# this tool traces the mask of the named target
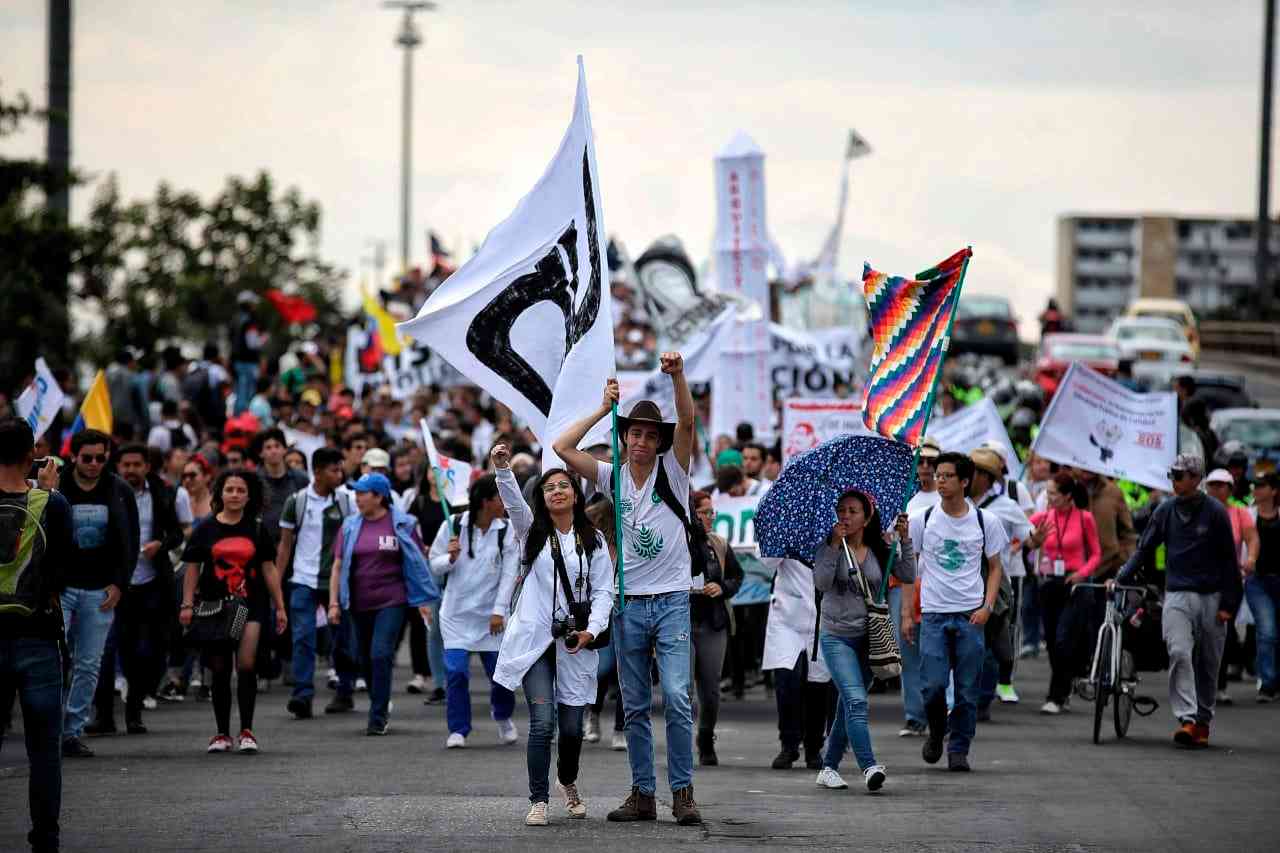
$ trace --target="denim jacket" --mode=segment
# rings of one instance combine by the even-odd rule
[[[392,514],[393,526],[400,547],[403,571],[409,605],[415,607],[439,601],[441,597],[437,584],[431,574],[427,560],[413,536],[417,522],[415,518],[394,507],[387,509]],[[363,515],[356,512],[344,520],[342,529],[343,547],[339,577],[339,606],[344,610],[349,609],[350,597],[349,581],[354,547],[363,525]]]

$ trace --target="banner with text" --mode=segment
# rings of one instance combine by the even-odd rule
[[[944,451],[953,451],[967,454],[988,440],[994,440],[1004,447],[1010,464],[1014,466],[1011,474],[1016,475],[1018,471],[1018,457],[1009,439],[1007,431],[993,401],[987,396],[977,402],[962,408],[948,416],[935,416],[929,422],[927,435],[936,439]]]
[[[870,434],[863,423],[861,403],[853,399],[823,399],[794,398],[783,401],[783,461],[784,467],[791,458],[812,448],[829,439],[845,434]]]
[[[1147,393],[1135,392],[1077,362],[1072,362],[1046,412],[1031,450],[1052,461],[1168,491],[1172,488],[1167,474],[1177,454],[1178,430],[1176,396],[1171,392]]]
[[[712,531],[723,537],[736,550],[757,551],[755,516],[761,495],[734,497],[722,494],[716,494],[713,506],[715,514]]]
[[[47,431],[65,401],[65,395],[42,357],[36,360],[36,375],[31,385],[26,388],[16,401],[17,414],[27,422],[37,440]]]

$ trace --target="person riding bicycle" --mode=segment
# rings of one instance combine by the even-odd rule
[[[1180,724],[1173,736],[1176,745],[1188,748],[1207,748],[1216,699],[1217,675],[1228,626],[1240,604],[1243,592],[1231,523],[1224,507],[1199,490],[1204,464],[1199,456],[1179,453],[1169,473],[1174,495],[1156,509],[1141,538],[1137,549],[1117,574],[1116,583],[1126,583],[1161,544],[1166,545],[1166,596],[1163,611],[1163,632],[1169,655],[1169,692],[1171,709]]]

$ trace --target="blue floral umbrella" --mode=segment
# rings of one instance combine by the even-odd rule
[[[762,556],[792,558],[812,566],[819,544],[827,538],[836,520],[835,507],[840,495],[851,489],[857,489],[869,495],[879,510],[883,529],[888,530],[905,504],[913,481],[913,450],[906,444],[878,436],[862,435],[845,435],[827,441],[793,459],[759,503],[755,519],[757,539]]]

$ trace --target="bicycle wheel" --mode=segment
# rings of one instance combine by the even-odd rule
[[[1097,665],[1097,682],[1095,686],[1095,702],[1093,732],[1093,743],[1099,744],[1101,739],[1102,722],[1112,685],[1112,665],[1111,661],[1113,636],[1111,631],[1105,625],[1100,633],[1098,644]]]
[[[1114,726],[1117,737],[1122,738],[1126,736],[1130,723],[1133,711],[1133,691],[1136,686],[1136,669],[1133,655],[1127,650],[1121,650],[1119,673],[1114,709]]]

